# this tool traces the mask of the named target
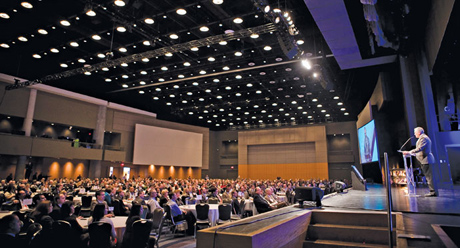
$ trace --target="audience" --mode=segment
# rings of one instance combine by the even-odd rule
[[[131,244],[131,240],[133,235],[133,230],[132,226],[135,221],[141,219],[141,217],[143,210],[142,206],[139,204],[133,204],[132,209],[131,207],[130,213],[126,221],[126,227],[124,235],[123,234],[122,248],[129,248]]]
[[[96,204],[92,213],[92,215],[88,220],[88,225],[89,225],[94,222],[100,222],[109,223],[111,226],[111,233],[112,243],[115,244],[117,239],[117,237],[113,223],[111,219],[105,216],[106,215],[107,215],[106,209],[106,205],[102,204],[103,203],[99,203],[97,204]]]
[[[0,219],[0,243],[2,247],[17,247],[19,243],[17,238],[16,237],[16,236],[19,232],[22,226],[22,224],[17,215],[11,214]]]

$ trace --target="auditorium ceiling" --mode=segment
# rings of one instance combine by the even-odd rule
[[[304,1],[300,0],[269,1],[263,0],[166,0],[160,1],[138,0],[33,0],[27,1],[3,0],[0,4],[0,72],[17,77],[19,83],[11,89],[41,83],[106,100],[112,102],[156,113],[160,119],[208,127],[214,130],[234,130],[356,120],[357,115],[371,94],[383,65],[377,64],[363,68],[353,68],[342,70],[320,29]],[[354,36],[362,57],[369,58],[394,55],[405,51],[410,43],[380,48],[370,43],[363,13],[361,1],[349,1],[346,6]],[[392,43],[403,35],[408,41],[411,34],[403,31],[412,25],[398,19],[392,23],[395,27],[388,37]],[[383,6],[394,15],[406,14],[410,1],[390,1],[396,3]]]

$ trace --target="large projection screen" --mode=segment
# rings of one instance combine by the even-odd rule
[[[202,167],[202,154],[203,134],[157,127],[144,125],[140,124],[136,124],[135,129],[133,160],[133,164],[143,164],[183,166]]]

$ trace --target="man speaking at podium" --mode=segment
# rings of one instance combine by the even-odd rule
[[[416,148],[410,151],[404,151],[403,154],[406,155],[415,155],[417,160],[420,162],[422,169],[427,181],[430,191],[431,192],[425,195],[427,197],[436,197],[437,195],[433,182],[432,171],[429,165],[435,163],[434,155],[431,152],[431,141],[429,137],[424,133],[424,129],[420,127],[416,127],[414,130],[414,136],[419,139],[416,143]]]

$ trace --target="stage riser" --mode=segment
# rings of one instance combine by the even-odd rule
[[[379,231],[374,228],[370,229],[369,227],[360,226],[338,227],[330,225],[324,226],[320,226],[310,225],[307,232],[307,237],[312,240],[335,240],[349,242],[353,242],[365,244],[388,244],[388,231],[381,227]],[[394,237],[396,237],[394,232]]]
[[[322,224],[350,225],[361,226],[386,227],[388,226],[388,219],[386,213],[361,213],[339,212],[315,212],[312,217],[311,224],[321,223]],[[393,214],[393,227],[396,227],[396,215]]]

